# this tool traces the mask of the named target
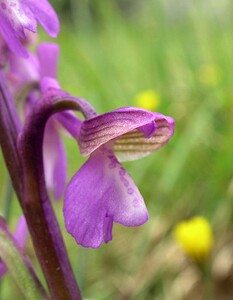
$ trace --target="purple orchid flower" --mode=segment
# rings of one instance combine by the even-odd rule
[[[16,224],[16,229],[14,235],[15,240],[20,250],[22,250],[24,247],[26,243],[28,232],[28,230],[25,218],[23,215],[19,218],[17,225]],[[4,276],[7,272],[7,268],[3,262],[1,260],[0,263],[0,278]]]
[[[37,55],[35,56],[29,53],[29,57],[26,59],[13,54],[10,55],[10,71],[8,74],[8,78],[13,88],[13,92],[17,93],[26,85],[31,82],[39,82],[39,92],[34,90],[29,93],[25,109],[26,112],[30,111],[33,107],[36,101],[40,101],[39,98],[45,93],[47,89],[56,88],[59,95],[59,85],[56,79],[57,73],[57,67],[59,52],[59,45],[52,43],[42,43],[37,48]],[[60,125],[53,116],[46,124],[43,147],[44,155],[44,165],[46,182],[48,189],[54,191],[54,198],[58,199],[61,197],[64,190],[67,176],[67,166],[65,149],[59,134]]]
[[[87,247],[98,248],[104,240],[106,243],[112,239],[112,231],[113,221],[127,226],[138,226],[144,223],[148,220],[148,213],[143,199],[138,189],[133,181],[119,161],[127,161],[136,159],[145,156],[158,149],[168,142],[174,132],[174,120],[171,118],[158,113],[154,113],[141,109],[126,107],[94,117],[83,122],[77,135],[77,138],[82,156],[90,155],[89,159],[73,177],[70,182],[65,192],[64,213],[65,223],[67,231],[73,236],[78,244]]]
[[[27,51],[24,47],[21,42],[21,40],[27,41],[27,31],[35,33],[37,32],[37,22],[39,22],[48,34],[53,37],[56,37],[59,31],[59,21],[57,16],[55,12],[52,7],[47,0],[0,0],[0,32],[3,38],[10,49],[12,51],[16,54],[25,57],[29,56],[28,55]]]

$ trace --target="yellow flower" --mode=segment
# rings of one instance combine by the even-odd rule
[[[219,68],[218,65],[212,64],[204,64],[200,66],[199,71],[199,79],[202,84],[208,86],[217,86],[220,81],[221,77],[221,73]]]
[[[143,91],[138,94],[137,95],[135,100],[136,106],[152,111],[154,111],[159,107],[160,101],[160,96],[156,91],[149,89],[144,91]]]
[[[184,221],[177,224],[174,230],[174,236],[177,242],[186,254],[188,255],[196,261],[201,262],[207,257],[211,250],[213,245],[213,238],[212,231],[210,225],[204,217],[198,216],[186,221]]]

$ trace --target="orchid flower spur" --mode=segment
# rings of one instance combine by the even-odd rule
[[[59,31],[59,21],[57,16],[55,12],[52,7],[47,0],[0,0],[0,32],[3,38],[10,49],[12,51],[18,55],[25,57],[29,56],[28,55],[27,51],[22,44],[20,40],[27,40],[27,31],[33,32],[33,33],[37,32],[37,22],[39,22],[49,35],[53,37],[56,37]]]
[[[119,161],[127,161],[136,159],[145,156],[158,149],[168,142],[174,132],[174,120],[171,118],[158,113],[154,113],[141,109],[126,107],[88,119],[82,123],[80,130],[77,137],[81,153],[84,156],[90,155],[89,159],[73,177],[70,182],[65,192],[64,213],[65,223],[67,231],[75,238],[76,242],[82,246],[96,248],[100,246],[103,241],[107,242],[112,239],[112,231],[113,221],[127,226],[138,226],[144,223],[148,220],[148,213],[142,197],[138,189],[133,181]]]

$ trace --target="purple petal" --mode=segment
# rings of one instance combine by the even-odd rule
[[[79,134],[81,125],[82,125],[83,121],[78,118],[72,111],[68,111],[60,113],[59,113],[54,116],[71,135],[73,137],[74,137],[76,140]]]
[[[50,36],[56,38],[59,32],[59,21],[56,13],[52,7],[47,0],[36,0],[38,1],[32,0],[23,0],[24,4],[28,6],[35,17],[45,30]]]
[[[39,79],[39,63],[36,57],[30,53],[29,52],[28,58],[24,58],[20,56],[14,54],[10,54],[10,72],[14,74],[13,75],[17,76],[18,80],[21,84],[31,81],[38,81]]]
[[[26,243],[28,233],[28,229],[26,221],[24,215],[20,216],[20,217],[18,221],[14,235],[15,238],[18,243],[19,247],[23,249]]]
[[[113,221],[113,217],[111,216],[107,217],[105,217],[104,220],[104,226],[103,230],[104,234],[104,242],[107,243],[112,240],[112,235]]]
[[[6,266],[2,260],[1,261],[1,256],[0,258],[0,279],[6,274],[8,270]],[[5,232],[6,230],[6,226],[5,221],[0,215],[0,224],[1,230],[2,228]]]
[[[40,66],[40,76],[41,78],[45,77],[49,77],[56,78],[57,74],[57,69],[59,53],[59,47],[57,44],[53,43],[41,43],[37,48],[37,55],[39,60]]]
[[[0,30],[0,65],[1,67],[5,66],[8,61],[8,52],[9,52],[6,45],[5,41],[2,36],[1,33],[1,29]],[[1,19],[1,15],[0,17]],[[1,27],[1,24],[0,26]]]
[[[42,93],[43,93],[47,92],[45,91],[52,88],[55,89],[59,90],[60,88],[60,86],[57,80],[51,77],[43,77],[41,81],[40,82],[40,89]]]
[[[36,32],[37,23],[35,18],[28,5],[25,5],[24,1],[12,0],[5,0],[4,3],[1,3],[0,10],[6,17],[9,21],[10,22],[12,27],[22,39],[26,39],[26,35],[25,34],[24,29],[27,29],[33,32]]]
[[[154,121],[155,125],[154,129],[148,124],[127,133],[118,138],[114,144],[113,148],[115,153],[117,157],[120,161],[128,161],[138,159],[148,155],[153,152],[160,148],[170,140],[174,133],[174,120],[170,117],[168,117],[158,113],[154,113]]]
[[[44,163],[45,177],[46,183],[48,188],[54,191],[54,195],[55,199],[59,199],[61,197],[64,190],[66,181],[67,174],[66,156],[64,147],[62,142],[59,136],[58,130],[56,126],[55,121],[52,119],[47,122],[44,137],[43,152],[44,150]]]
[[[58,153],[58,159],[54,169],[54,188],[55,196],[54,194],[55,199],[59,199],[63,194],[65,187],[67,176],[67,162],[65,149],[63,144],[61,140],[57,146],[59,148],[57,149]]]
[[[138,130],[143,133],[144,137],[146,138],[150,138],[155,132],[158,126],[157,125],[154,121],[153,119],[153,121],[147,124],[137,128],[137,130]]]
[[[148,111],[141,109],[130,107],[126,107],[128,108],[123,108],[101,115],[95,117],[85,121],[81,127],[80,134],[78,140],[81,154],[85,156],[90,154],[102,145],[124,134],[144,125],[151,123],[154,119],[154,114]]]
[[[106,147],[102,147],[92,154],[88,160],[74,176],[70,182],[65,192],[64,213],[66,227],[68,232],[75,238],[76,242],[82,246],[96,248],[100,246],[103,241],[107,242],[111,240],[112,236],[112,221],[117,222],[127,226],[138,226],[144,223],[148,220],[147,210],[142,197],[131,177],[127,174],[125,170],[117,160],[112,151]]]
[[[16,54],[26,58],[27,56],[28,58],[28,54],[26,50],[21,43],[18,35],[16,31],[15,31],[7,17],[0,11],[0,33],[1,33],[9,48]]]
[[[0,280],[1,278],[2,277],[6,274],[8,270],[4,263],[1,261],[0,262]]]
[[[23,57],[27,57],[27,52],[21,43],[20,38],[27,40],[25,29],[26,29],[32,32],[37,32],[37,19],[51,37],[56,37],[59,31],[59,21],[57,16],[51,5],[49,4],[47,0],[41,0],[37,1],[31,0],[24,0],[18,1],[12,0],[10,1],[6,1],[1,3],[0,10],[0,31],[6,42],[11,50],[15,53]]]

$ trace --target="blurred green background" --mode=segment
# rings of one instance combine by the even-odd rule
[[[205,286],[195,265],[180,252],[172,236],[172,230],[177,222],[196,215],[202,215],[208,219],[213,229],[215,244],[210,258],[216,298],[222,300],[233,299],[233,237],[232,233],[233,207],[233,75],[233,4],[231,0],[218,1],[212,0],[144,0],[69,0],[51,1],[61,19],[61,31],[57,40],[61,49],[59,67],[59,81],[62,88],[71,94],[85,98],[101,113],[125,106],[135,106],[137,94],[147,90],[153,90],[161,100],[155,109],[164,114],[172,116],[176,122],[175,135],[166,146],[157,152],[141,160],[123,164],[138,186],[146,202],[151,220],[140,228],[125,228],[120,225],[114,225],[113,241],[97,250],[83,249],[65,232],[62,211],[62,201],[54,204],[62,228],[72,264],[83,294],[86,299],[157,299],[207,299],[204,295]],[[69,179],[75,173],[84,160],[80,155],[75,141],[64,135],[69,161]],[[21,299],[20,293],[8,274],[1,284],[1,299]],[[0,157],[0,188],[1,202],[5,198],[7,175],[2,157]],[[9,222],[13,229],[20,212],[18,204],[15,200]],[[32,260],[36,260],[29,240],[26,249]],[[50,40],[40,29],[40,41]]]

